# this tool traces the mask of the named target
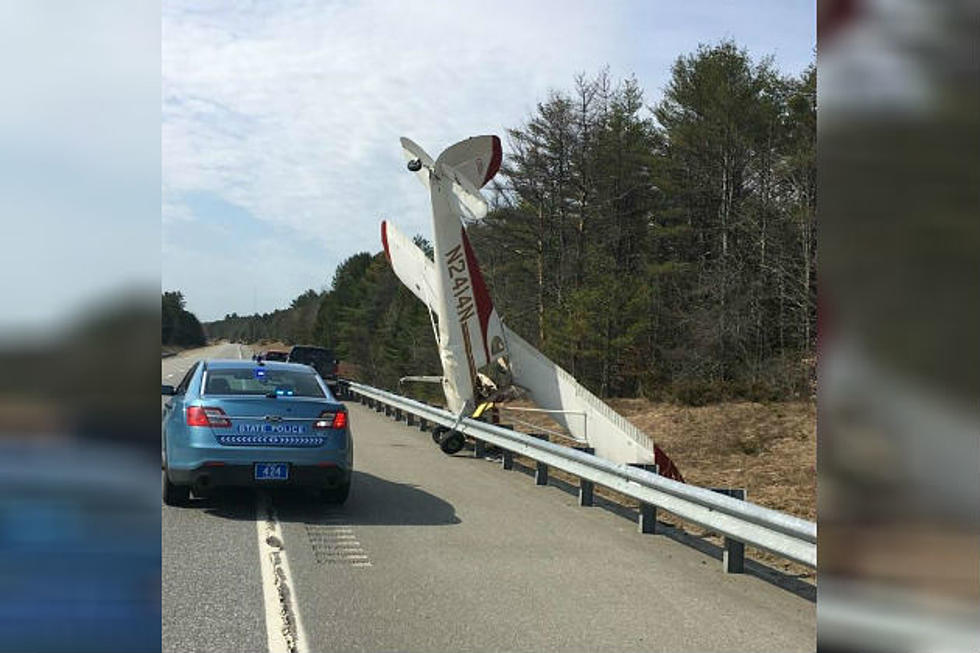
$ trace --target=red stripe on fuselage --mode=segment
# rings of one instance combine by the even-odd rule
[[[465,228],[461,228],[462,241],[475,302],[482,335],[483,346],[488,363],[490,359],[487,337],[489,318],[493,310],[493,305],[476,258],[467,236]]]

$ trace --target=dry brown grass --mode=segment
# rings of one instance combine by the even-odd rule
[[[700,486],[746,488],[748,501],[810,520],[816,520],[816,404],[811,401],[776,402],[767,404],[744,402],[728,402],[701,407],[691,407],[652,402],[642,399],[612,399],[608,404],[650,436],[674,461],[688,483]],[[747,547],[747,556],[780,570],[810,580],[816,580],[813,570]],[[684,522],[672,515],[659,518],[719,545],[723,540],[696,525]],[[561,430],[551,419],[537,414],[518,413],[521,420],[552,430]],[[595,488],[598,495],[626,506],[635,507],[634,501],[603,488]],[[573,484],[578,483],[575,477],[553,470],[552,476]],[[516,414],[504,412],[500,421],[508,422]],[[517,425],[518,430],[530,430],[526,425]],[[521,463],[532,467],[533,461],[525,460]]]
[[[811,402],[783,402],[767,404],[734,402],[694,408],[667,404],[658,404],[636,399],[610,400],[610,405],[646,433],[671,457],[689,483],[714,487],[745,487],[749,501],[811,520],[816,519],[816,405]]]

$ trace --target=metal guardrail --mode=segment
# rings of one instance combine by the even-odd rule
[[[547,465],[628,496],[646,505],[660,508],[725,536],[736,542],[755,547],[812,568],[817,568],[816,523],[724,495],[708,489],[681,483],[640,468],[617,464],[582,451],[543,440],[499,426],[468,418],[461,419],[445,410],[373,387],[350,381],[341,381],[341,387],[368,400],[396,409],[396,415],[411,414],[435,424],[456,430],[464,435]]]

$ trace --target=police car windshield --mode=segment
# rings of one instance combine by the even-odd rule
[[[269,369],[263,366],[257,366],[253,368],[215,369],[207,369],[204,395],[241,396],[250,396],[261,395],[273,397],[309,397],[324,398],[325,395],[313,372]]]

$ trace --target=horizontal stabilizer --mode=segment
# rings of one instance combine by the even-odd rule
[[[448,176],[455,181],[452,182],[452,191],[456,204],[456,213],[472,220],[479,220],[485,217],[488,212],[488,206],[480,191],[471,185],[463,178],[451,176],[451,171],[447,170]]]
[[[400,141],[402,146],[403,154],[407,162],[411,162],[417,159],[421,164],[420,170],[415,171],[416,176],[425,187],[429,188],[429,175],[434,163],[433,159],[418,145],[411,140],[405,137],[401,137]]]

